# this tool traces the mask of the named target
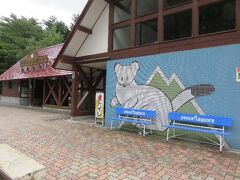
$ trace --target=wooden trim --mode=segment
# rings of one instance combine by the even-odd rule
[[[128,21],[124,21],[117,23],[111,25],[111,29],[113,30],[121,28],[128,26],[132,25],[131,24],[131,20],[126,20]]]
[[[163,12],[163,8],[164,4],[163,0],[161,0],[159,1],[159,5],[158,20],[158,42],[163,42],[164,40],[164,27]]]
[[[171,8],[163,10],[163,15],[165,16],[166,15],[173,14],[184,11],[192,9],[192,3],[188,3],[181,6],[178,6],[174,8]]]
[[[137,1],[135,0],[131,0],[131,21],[130,36],[130,47],[134,47],[135,46],[136,38],[136,18],[135,20],[136,16],[136,13],[137,9],[136,11],[137,5]]]
[[[92,29],[87,28],[83,26],[79,25],[78,28],[78,30],[87,34],[92,34]]]
[[[164,7],[164,3],[163,6],[163,10],[165,10],[177,8],[180,6],[186,5],[187,4],[191,4],[192,2],[192,0],[191,0],[187,2],[178,3],[180,4],[173,5],[169,7]]]
[[[172,52],[176,51],[189,50],[201,48],[205,48],[209,47],[226,45],[231,44],[236,44],[240,43],[240,31],[236,31],[224,32],[211,35],[207,35],[199,37],[192,37],[184,39],[166,42],[138,47],[130,48],[122,50],[114,51],[113,50],[110,54],[110,59],[117,59],[134,57],[139,56],[143,56],[155,54]]]
[[[110,55],[109,53],[101,53],[99,54],[91,55],[87,56],[77,57],[74,58],[74,63],[80,64],[84,64],[94,62],[102,62],[108,60]]]
[[[193,0],[192,9],[192,36],[195,37],[199,35],[199,13],[198,0]]]
[[[239,32],[240,30],[240,1],[238,0],[236,0],[236,28]]]
[[[69,56],[63,55],[61,58],[61,62],[68,64],[73,64],[74,60],[74,58]]]
[[[111,3],[109,3],[109,19],[108,32],[109,30],[108,39],[108,52],[113,50],[113,32],[112,28],[113,18],[113,4]]]
[[[139,23],[153,19],[158,18],[158,13],[155,13],[147,15],[140,17],[136,18],[134,22],[137,23]]]
[[[202,6],[203,6],[216,3],[223,1],[224,0],[198,0],[199,7]],[[237,1],[239,0],[235,0]]]

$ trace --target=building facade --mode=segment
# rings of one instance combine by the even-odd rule
[[[64,107],[70,109],[71,95],[71,84],[72,72],[70,71],[60,70],[54,69],[51,67],[57,56],[59,52],[62,47],[62,44],[57,45],[41,49],[33,52],[22,59],[11,67],[0,76],[0,81],[2,81],[2,93],[0,101],[1,104],[21,106],[30,106],[59,107],[57,108]]]
[[[89,0],[53,65],[57,69],[73,70],[72,103],[71,116],[87,115],[89,111],[82,110],[81,105],[98,90],[102,89],[106,95],[106,103],[105,122],[106,126],[110,125],[111,118],[115,115],[114,108],[119,106],[131,108],[156,110],[158,117],[154,125],[154,130],[165,131],[163,124],[168,124],[167,114],[174,111],[179,112],[229,117],[233,118],[233,127],[227,130],[231,132],[230,136],[226,137],[226,144],[233,149],[240,149],[239,135],[240,131],[239,111],[240,107],[240,86],[239,81],[240,53],[240,0],[133,0]],[[91,104],[92,98],[87,101]]]

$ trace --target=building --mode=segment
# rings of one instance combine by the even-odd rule
[[[2,81],[2,95],[0,98],[0,103],[9,105],[34,106],[61,107],[65,107],[70,109],[72,72],[64,70],[58,70],[51,67],[63,45],[63,44],[57,45],[41,49],[33,52],[22,59],[11,67],[0,76],[0,81]]]
[[[226,138],[226,143],[233,149],[240,149],[239,135],[240,131],[239,111],[240,107],[240,86],[239,81],[240,53],[240,0],[234,0],[126,0],[89,0],[73,29],[58,55],[53,67],[60,69],[73,71],[71,113],[72,117],[92,114],[94,110],[94,95],[96,91],[105,91],[106,97],[105,125],[109,127],[111,119],[114,115],[114,107],[119,106],[132,108],[156,110],[158,118],[155,123],[154,128],[160,131],[164,131],[163,123],[168,123],[167,116],[168,112],[176,111],[190,113],[232,117],[235,123],[230,130],[231,135]]]

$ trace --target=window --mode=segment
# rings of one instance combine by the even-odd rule
[[[142,45],[157,42],[157,34],[158,30],[157,26],[158,24],[157,19],[153,19],[155,20],[144,21],[146,22],[138,23],[136,26],[136,45]]]
[[[190,37],[192,33],[192,12],[193,11],[190,10],[186,11],[169,15],[166,15],[164,18],[164,40],[170,40],[182,38]]]
[[[29,96],[29,81],[27,80],[21,80],[20,85],[20,91],[21,93],[20,97],[23,98],[28,98]]]
[[[191,0],[164,0],[164,8],[166,8],[177,5],[187,2],[191,2]]]
[[[158,10],[158,0],[137,0],[137,16],[140,16],[155,12]]]
[[[235,4],[235,0],[226,0],[219,3],[216,3],[200,7],[199,12],[200,16],[199,17],[199,32],[200,34],[204,34],[218,32],[234,29],[235,28],[236,20]]]
[[[130,47],[130,26],[126,26],[128,27],[118,28],[120,29],[115,29],[113,32],[113,50],[116,50],[128,48]]]
[[[13,81],[9,81],[8,84],[8,88],[11,89],[13,88]]]
[[[116,23],[127,20],[131,18],[131,0],[122,0],[120,1],[115,3],[114,6],[114,23]]]

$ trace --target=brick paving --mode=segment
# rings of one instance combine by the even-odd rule
[[[142,179],[167,179],[177,180],[182,179],[205,179],[209,180],[218,179],[240,179],[240,154],[226,152],[220,153],[217,147],[204,145],[177,140],[172,140],[168,143],[161,137],[151,135],[143,137],[135,133],[129,133],[121,131],[111,131],[94,127],[78,122],[73,122],[64,118],[61,119],[61,114],[57,114],[31,110],[0,106],[0,143],[4,143],[9,145],[39,162],[47,167],[48,171],[46,179],[111,179],[122,179],[126,180],[131,179],[135,180]]]

